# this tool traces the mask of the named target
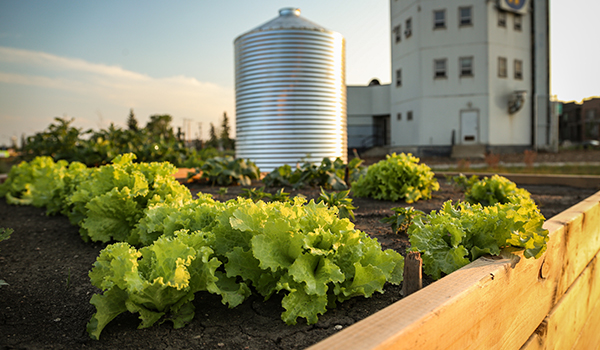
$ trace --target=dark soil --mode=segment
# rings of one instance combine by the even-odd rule
[[[47,217],[43,209],[7,205],[4,199],[0,199],[0,227],[15,229],[10,239],[0,242],[0,277],[10,285],[0,287],[0,349],[303,349],[327,337],[400,299],[400,286],[386,286],[386,292],[368,299],[358,298],[348,301],[329,311],[314,325],[306,325],[301,318],[297,326],[287,326],[281,319],[281,296],[266,301],[254,296],[233,310],[222,305],[219,297],[209,294],[197,294],[195,302],[196,316],[190,324],[176,331],[169,322],[146,329],[136,330],[139,323],[137,315],[127,313],[119,316],[104,329],[99,341],[91,340],[86,331],[86,324],[96,309],[88,301],[98,290],[90,284],[88,273],[104,244],[84,243],[80,238],[77,227],[71,225],[65,216]],[[394,249],[404,254],[408,237],[392,234],[389,225],[380,223],[380,219],[393,214],[389,208],[408,205],[403,202],[392,202],[355,198],[356,227],[377,238],[385,249]],[[597,190],[552,186],[524,186],[533,196],[545,217],[549,218],[593,194]],[[416,202],[413,206],[424,211],[439,209],[444,201],[461,199],[463,195],[441,180],[441,188],[431,200]],[[212,193],[218,198],[218,188],[191,186],[192,192],[202,191]],[[240,187],[230,187],[225,199],[234,197],[242,192]],[[319,189],[301,190],[309,199],[318,196]]]

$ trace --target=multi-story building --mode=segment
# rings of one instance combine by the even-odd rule
[[[569,102],[565,103],[562,103],[561,108],[562,110],[559,117],[559,137],[561,143],[567,141],[572,142],[581,142],[583,138],[582,137],[583,125],[581,119],[581,105],[575,102]]]
[[[549,59],[548,0],[390,0],[392,84],[386,85],[389,95],[389,109],[372,116],[389,129],[388,147],[390,151],[410,151],[421,155],[431,153],[450,153],[460,147],[473,147],[480,150],[499,152],[507,149],[544,148],[555,145],[558,137],[553,137],[550,104],[549,77]],[[356,112],[352,100],[372,89],[382,90],[382,86],[357,87],[349,86],[348,94],[349,145],[358,144],[350,129],[360,114],[364,120],[364,110]],[[381,121],[383,115],[388,115],[389,121]],[[381,141],[381,136],[371,135],[373,139]]]
[[[580,103],[572,102],[562,103],[562,110],[560,114],[560,142],[570,141],[573,144],[585,144],[589,141],[596,141],[600,140],[600,97],[594,97],[585,100]]]

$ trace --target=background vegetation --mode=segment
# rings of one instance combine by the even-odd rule
[[[49,156],[55,160],[78,161],[89,166],[98,166],[107,164],[118,155],[126,153],[135,153],[138,162],[167,161],[179,167],[199,167],[203,165],[205,160],[219,156],[232,155],[235,143],[229,136],[229,121],[225,113],[219,133],[211,122],[210,138],[205,144],[200,140],[186,141],[184,134],[179,131],[175,132],[171,124],[173,120],[172,115],[152,115],[145,127],[140,127],[132,109],[127,120],[127,128],[123,129],[112,124],[108,128],[97,131],[80,129],[72,126],[74,119],[56,118],[45,131],[37,133],[24,139],[18,160],[31,160],[38,156]]]

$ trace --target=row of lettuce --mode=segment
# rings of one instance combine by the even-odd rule
[[[40,157],[13,167],[6,182],[0,186],[0,193],[9,203],[34,205],[47,208],[49,213],[62,213],[79,226],[81,237],[86,241],[116,242],[102,250],[90,273],[91,283],[103,290],[90,299],[97,311],[88,324],[88,331],[93,338],[99,338],[102,329],[117,315],[126,311],[140,313],[141,327],[148,327],[160,320],[169,319],[177,327],[184,326],[194,315],[193,299],[197,292],[204,291],[220,295],[224,304],[233,307],[243,302],[253,291],[267,298],[275,293],[284,293],[282,320],[293,325],[300,316],[310,323],[315,323],[318,316],[337,303],[356,296],[370,297],[375,291],[382,292],[385,282],[398,284],[402,281],[403,259],[399,253],[389,250],[383,252],[379,243],[354,227],[350,220],[338,218],[337,209],[297,197],[290,201],[268,203],[241,198],[224,202],[215,201],[208,195],[201,194],[194,200],[189,191],[171,175],[177,170],[170,163],[134,163],[132,153],[117,157],[110,165],[90,169],[80,163],[54,162],[50,157]]]
[[[0,193],[9,203],[45,207],[49,214],[61,213],[77,226],[83,241],[116,242],[102,250],[89,275],[92,283],[103,291],[90,299],[97,311],[88,324],[89,336],[98,339],[103,328],[115,317],[126,311],[140,314],[141,327],[148,327],[158,321],[171,320],[176,328],[183,326],[195,316],[193,300],[197,292],[208,292],[220,295],[223,303],[231,307],[239,305],[253,292],[267,298],[276,293],[284,293],[282,319],[289,324],[296,324],[298,316],[314,324],[319,315],[340,302],[356,296],[370,297],[374,292],[382,292],[385,282],[399,284],[403,278],[403,258],[398,252],[382,249],[378,242],[355,228],[348,215],[341,215],[337,206],[296,197],[282,201],[265,202],[242,198],[221,202],[202,192],[194,200],[189,189],[175,180],[176,167],[167,162],[135,163],[135,154],[125,154],[116,157],[111,164],[90,169],[79,162],[54,161],[48,157],[39,157],[13,167],[6,182],[0,186]],[[498,255],[506,247],[523,248],[525,257],[539,257],[545,249],[548,236],[542,226],[544,219],[528,193],[506,179],[495,176],[483,179],[459,177],[454,180],[465,190],[465,202],[446,202],[440,210],[410,216],[409,224],[405,226],[413,250],[422,253],[425,273],[437,279],[465,265],[484,254]],[[431,169],[409,154],[394,154],[368,167],[361,167],[358,160],[345,165],[340,161],[324,161],[320,166],[309,164],[293,168],[286,166],[276,169],[263,179],[268,186],[324,186],[336,190],[346,189],[342,196],[330,195],[331,202],[346,200],[346,209],[353,208],[347,197],[350,182],[353,195],[409,203],[428,198],[440,187]],[[395,229],[408,211],[397,210]],[[212,162],[216,164],[227,159],[221,158]],[[249,184],[233,179],[231,183]],[[214,179],[213,184],[227,185]],[[250,164],[235,160],[235,164]]]

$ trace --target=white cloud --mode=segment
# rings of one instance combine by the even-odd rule
[[[105,127],[111,122],[120,125],[124,125],[129,109],[133,108],[139,121],[143,124],[150,114],[171,114],[174,118],[174,126],[182,126],[184,118],[192,120],[196,130],[196,123],[203,122],[203,137],[206,138],[210,123],[219,124],[223,111],[227,112],[233,123],[234,105],[234,91],[209,82],[202,82],[192,77],[178,76],[163,78],[156,78],[114,66],[89,62],[79,59],[63,57],[41,52],[4,47],[0,48],[0,118],[8,124],[6,130],[10,133],[19,135],[23,132],[30,133],[31,126],[26,122],[42,115],[50,117],[65,114],[75,117],[81,127]],[[0,136],[0,144],[7,143],[10,136],[3,131]],[[42,131],[48,125],[42,125],[35,131]],[[94,119],[100,119],[100,126],[97,121],[94,126]]]

